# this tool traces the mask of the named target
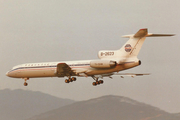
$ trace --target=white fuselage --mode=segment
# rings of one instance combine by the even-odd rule
[[[68,82],[76,81],[76,77],[71,77],[74,76],[86,77],[91,76],[96,82],[91,83],[95,86],[101,84],[103,84],[103,80],[97,80],[100,78],[106,77],[110,77],[116,74],[113,72],[117,72],[135,67],[141,64],[141,62],[137,57],[144,42],[147,36],[148,37],[170,36],[173,36],[173,34],[156,34],[148,33],[148,31],[145,27],[145,29],[140,29],[136,34],[126,35],[122,37],[129,38],[129,39],[120,49],[116,50],[102,50],[98,52],[98,54],[99,60],[93,60],[71,61],[55,62],[37,63],[28,63],[16,66],[12,69],[6,73],[7,76],[17,78],[23,78],[25,81],[24,85],[27,86],[27,85],[26,81],[30,78],[45,77],[67,77],[69,78],[65,80],[65,83],[70,83]],[[130,75],[150,75],[148,74],[127,74]]]
[[[122,70],[128,69],[139,65],[140,63],[140,62],[136,60],[132,61],[129,61],[122,64],[117,64],[115,67],[106,69],[102,69],[92,68],[90,65],[90,61],[93,61],[91,60],[85,60],[81,61],[73,61],[57,62],[53,62],[35,63],[29,63],[16,66],[12,69],[6,73],[7,76],[17,78],[28,78],[45,77],[57,77],[56,73],[57,69],[57,65],[60,63],[66,63],[77,75],[75,76],[91,76],[101,74],[105,74],[114,72],[118,72]]]

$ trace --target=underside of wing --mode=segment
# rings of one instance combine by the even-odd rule
[[[132,77],[139,76],[150,75],[150,73],[137,74],[135,73],[114,73],[114,75],[118,75],[122,77],[124,76],[128,76]]]
[[[119,76],[123,78],[126,76],[135,77],[135,76],[139,76],[150,75],[149,73],[138,74],[134,73],[111,73],[107,74],[95,75],[94,76],[99,78],[108,77],[112,78],[113,75],[115,75]]]
[[[65,63],[59,63],[57,66],[57,70],[56,74],[58,77],[71,76],[75,76],[76,75],[69,66]]]

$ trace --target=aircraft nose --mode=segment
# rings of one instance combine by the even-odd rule
[[[6,76],[9,76],[9,72],[10,71],[6,72]]]

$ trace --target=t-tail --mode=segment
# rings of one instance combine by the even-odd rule
[[[125,61],[127,61],[127,59],[135,58],[136,59],[146,38],[147,37],[155,37],[168,36],[172,36],[175,34],[156,34],[148,33],[148,31],[145,27],[145,29],[140,29],[136,34],[126,35],[121,37],[128,38],[130,39],[123,45],[123,47],[118,50],[112,51],[114,50],[105,50],[99,51],[98,55],[101,60],[106,59],[112,59],[118,61],[118,63]]]
[[[135,34],[122,36],[122,37],[129,38],[130,38],[123,46],[120,50],[119,53],[120,56],[123,57],[137,57],[145,40],[147,36],[148,37],[155,37],[168,36],[172,36],[175,34],[156,34],[148,33],[148,30],[146,29],[141,29]]]

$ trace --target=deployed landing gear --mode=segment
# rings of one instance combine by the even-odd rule
[[[91,77],[97,82],[93,82],[92,85],[94,86],[99,85],[105,83],[103,82],[105,81],[101,80],[98,81],[99,78],[94,76]]]
[[[76,81],[76,78],[74,77],[72,77],[72,81]]]
[[[69,80],[67,79],[66,78],[65,83],[69,83]]]
[[[26,81],[30,79],[28,78],[24,78],[25,82],[24,81],[24,86],[28,86],[28,83]]]
[[[24,82],[24,86],[28,86],[28,83],[26,82]]]
[[[104,83],[104,81],[102,80],[94,82],[91,84],[94,86],[99,85]]]
[[[70,76],[69,79],[66,79],[65,82],[66,83],[72,82],[77,80],[75,79],[77,78],[73,77],[71,78]]]

